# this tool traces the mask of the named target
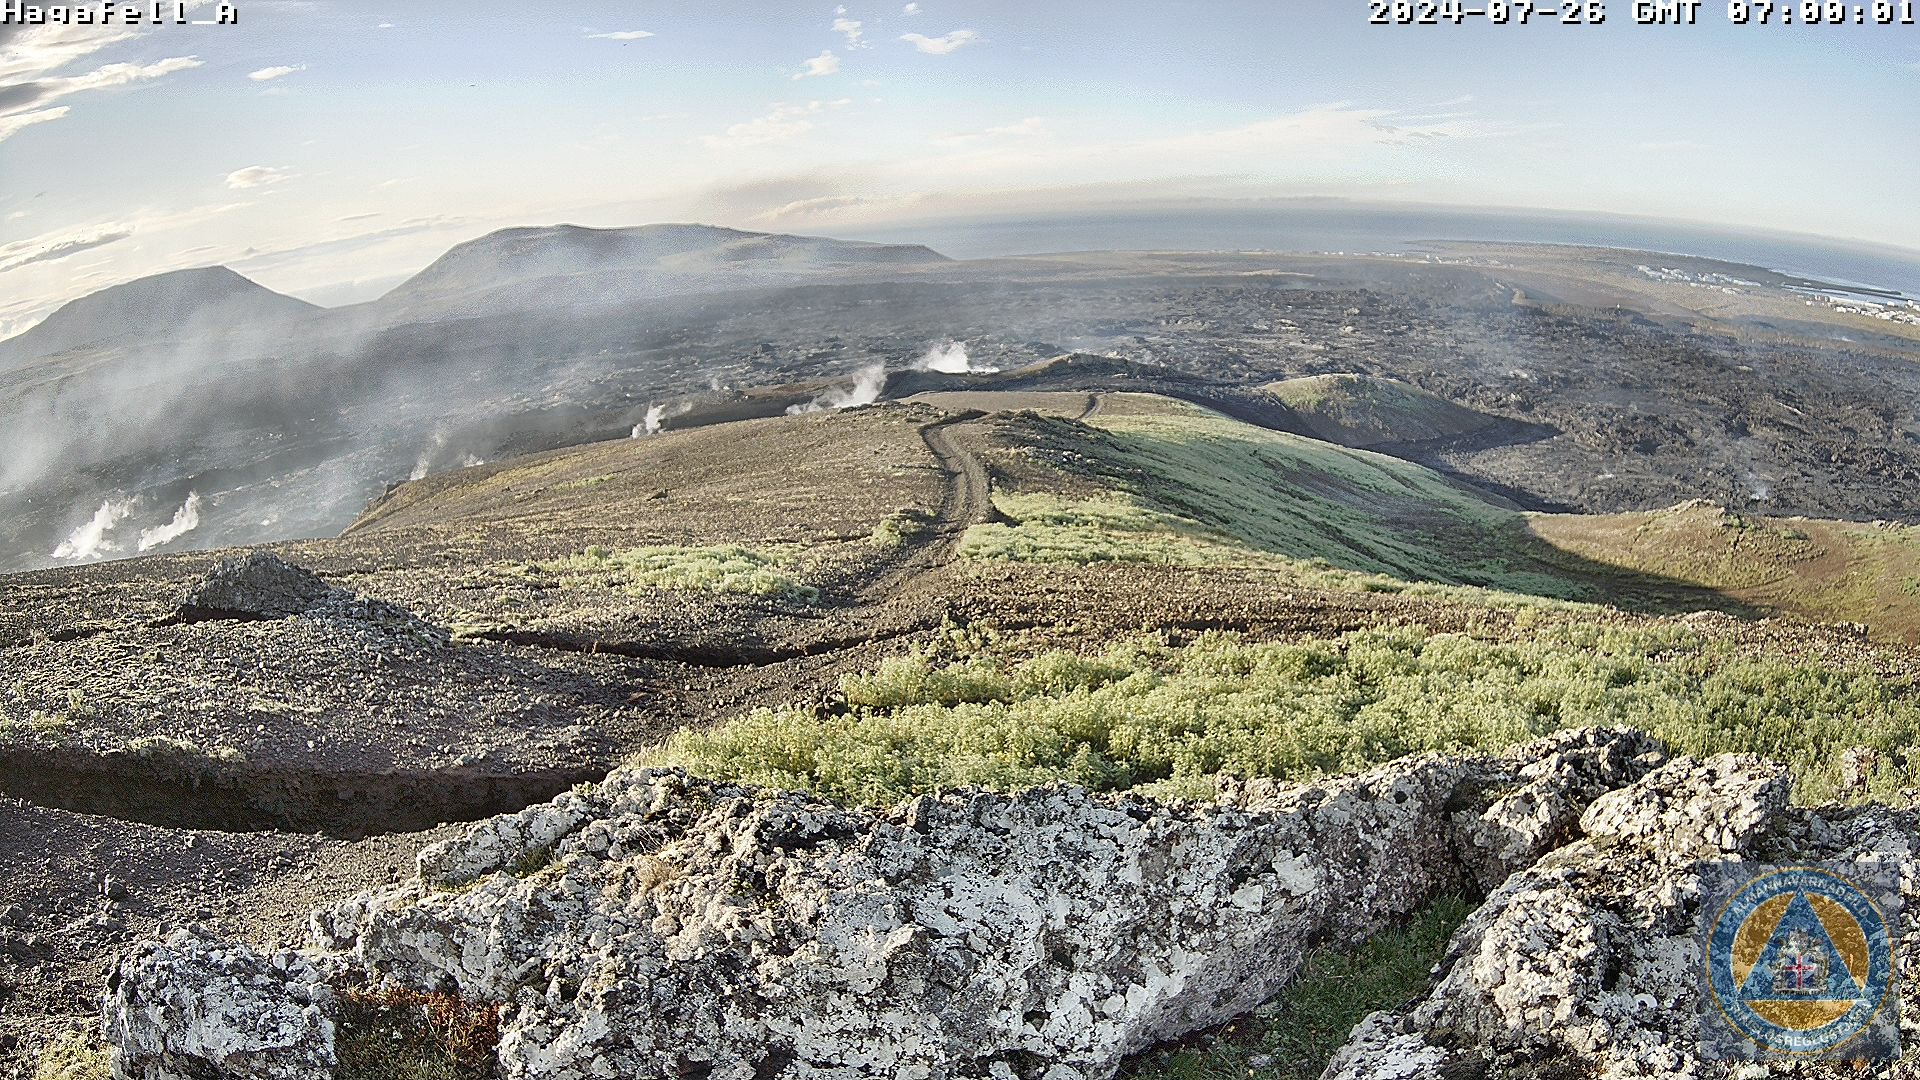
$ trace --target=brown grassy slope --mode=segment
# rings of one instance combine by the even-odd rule
[[[1791,518],[1769,518],[1730,512],[1700,501],[1654,512],[1603,515],[1532,515],[1528,524],[1534,535],[1559,548],[1596,563],[1673,578],[1715,590],[1746,605],[1818,621],[1863,623],[1877,640],[1920,643],[1920,528]]]

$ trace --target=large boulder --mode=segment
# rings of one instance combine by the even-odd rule
[[[463,838],[422,853],[420,881],[359,897],[315,917],[316,942],[348,965],[417,990],[443,990],[508,1007],[499,1054],[506,1077],[709,1075],[714,1080],[993,1077],[1055,1080],[1111,1076],[1126,1055],[1246,1012],[1284,986],[1314,942],[1362,937],[1463,885],[1461,808],[1522,780],[1526,765],[1573,754],[1586,763],[1548,771],[1629,782],[1652,764],[1636,735],[1575,733],[1506,758],[1427,757],[1320,784],[1232,784],[1214,806],[1174,806],[1053,787],[1013,796],[978,791],[920,798],[883,815],[651,769],[619,772],[595,790],[475,827]]]
[[[112,975],[103,1006],[103,1035],[111,1050],[111,1069],[116,1080],[329,1080],[335,1070],[335,999],[324,977],[308,959],[287,951],[264,957],[243,946],[217,941],[193,929],[182,929],[160,942],[145,943],[123,959]]]

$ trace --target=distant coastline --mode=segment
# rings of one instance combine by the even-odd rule
[[[1575,245],[1704,258],[1759,267],[1817,286],[1882,299],[1920,299],[1920,254],[1784,234],[1751,233],[1662,221],[1611,217],[1382,206],[1311,200],[1295,205],[1122,210],[1094,213],[909,223],[878,228],[838,228],[833,234],[849,239],[923,243],[957,259],[1099,250],[1270,250],[1303,252],[1416,250],[1423,244],[1463,241]]]

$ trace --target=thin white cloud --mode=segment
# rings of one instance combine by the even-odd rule
[[[795,81],[807,78],[833,75],[839,71],[841,62],[838,56],[828,50],[804,61],[804,70],[791,77]]]
[[[131,227],[121,224],[100,227],[88,232],[38,237],[31,240],[0,245],[0,273],[5,273],[25,266],[58,260],[126,239],[134,234]]]
[[[848,48],[853,49],[869,48],[863,41],[862,22],[841,16],[836,18],[831,25],[831,30],[844,36]]]
[[[1052,135],[1051,123],[1045,118],[1036,116],[1025,118],[1009,124],[994,126],[975,132],[956,133],[937,137],[933,141],[940,145],[960,146],[995,138],[1031,138]]]
[[[75,35],[74,30],[92,31],[96,28],[58,25],[16,30],[0,48],[0,141],[28,127],[69,116],[70,106],[53,107],[53,102],[70,96],[153,80],[176,72],[203,66],[197,57],[177,56],[146,63],[117,63],[104,65],[79,75],[60,76],[52,73],[109,45],[136,36],[130,32],[105,31]]]
[[[909,33],[901,36],[900,40],[910,43],[923,54],[936,55],[948,55],[969,44],[979,40],[977,33],[971,30],[959,29],[937,38],[930,37],[917,33]]]
[[[138,36],[134,31],[65,24],[51,24],[42,27],[19,28],[0,50],[0,84],[41,79],[74,62],[110,46]]]
[[[307,69],[305,64],[295,65],[270,66],[249,73],[248,78],[254,81],[261,82],[272,81]]]
[[[878,200],[858,195],[828,195],[793,201],[755,215],[751,219],[754,223],[773,225],[791,221],[814,220],[830,217],[841,211],[866,208],[884,204],[888,200]]]
[[[54,108],[0,116],[0,143],[24,128],[36,124],[60,119],[68,115],[71,107],[62,106]]]
[[[1175,161],[1191,175],[1259,175],[1349,181],[1403,173],[1407,155],[1430,153],[1457,141],[1510,137],[1530,129],[1468,115],[1425,115],[1336,104],[1307,108],[1236,127],[1160,134],[1134,138],[1084,141],[984,138],[940,142],[948,151],[901,164],[901,174],[956,184],[966,177],[997,178],[1016,170],[1045,170],[1058,177],[1082,177],[1091,180],[1121,172],[1150,176]]]
[[[50,81],[55,88],[54,96],[64,96],[68,94],[119,86],[161,77],[175,72],[201,67],[204,62],[195,57],[170,57],[147,64],[119,63],[105,65],[85,74]]]
[[[732,125],[721,134],[703,136],[701,141],[710,147],[722,149],[786,142],[806,133],[816,126],[811,118],[829,110],[842,108],[852,103],[851,98],[831,101],[812,100],[804,103],[775,103],[766,115]]]
[[[267,186],[280,183],[292,178],[292,174],[285,168],[256,165],[236,170],[227,176],[225,182],[229,188],[239,190]]]
[[[618,31],[594,33],[590,32],[585,34],[587,39],[627,42],[645,39],[656,35],[652,32],[640,30]]]
[[[901,9],[901,14],[905,16],[912,16],[920,14],[922,10],[918,2],[909,2]]]

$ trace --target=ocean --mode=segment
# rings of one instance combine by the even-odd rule
[[[1100,250],[1267,250],[1293,252],[1416,252],[1426,243],[1448,241],[1569,244],[1681,254],[1747,264],[1840,286],[1860,286],[1920,299],[1920,251],[1784,233],[1750,233],[1647,219],[1379,206],[1312,200],[1258,208],[1154,210],[905,224],[877,229],[840,229],[834,233],[852,239],[924,244],[955,258],[969,258]]]

